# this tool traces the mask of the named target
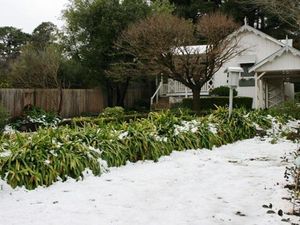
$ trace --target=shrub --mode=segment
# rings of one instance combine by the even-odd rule
[[[14,137],[1,144],[0,155],[0,174],[1,178],[6,180],[13,188],[24,185],[27,189],[31,190],[39,186],[48,186],[60,179],[64,181],[69,177],[76,179],[78,179],[83,176],[83,172],[85,169],[89,169],[96,175],[100,175],[100,166],[98,160],[100,156],[100,151],[88,145],[82,144],[82,139],[73,139],[69,129],[44,129],[30,136],[18,134]]]
[[[200,99],[200,102],[202,110],[208,110],[215,109],[218,107],[224,107],[228,105],[229,103],[229,98],[227,97],[208,97],[204,98],[204,97]],[[252,107],[252,103],[253,99],[249,97],[235,97],[233,101],[233,107],[236,108],[240,108],[251,109]],[[183,99],[182,103],[177,105],[177,107],[187,108],[191,109],[192,107],[192,99],[188,99]]]
[[[287,119],[292,118],[296,119],[300,119],[300,106],[296,103],[293,101],[287,101],[277,106],[273,107],[269,109],[268,108],[268,113],[273,116],[285,116],[286,118]]]
[[[226,86],[222,86],[215,88],[211,90],[210,90],[209,94],[213,96],[229,96],[229,94],[230,88]],[[237,96],[238,93],[237,92],[234,88],[233,90],[233,96]]]
[[[52,112],[47,112],[40,108],[34,106],[28,105],[23,110],[23,111],[22,115],[18,117],[12,118],[10,122],[10,126],[15,129],[21,131],[35,131],[40,127],[42,127],[57,126],[61,120],[57,115],[56,113]]]
[[[99,175],[101,171],[99,160],[105,160],[110,167],[125,165],[127,161],[135,162],[139,160],[152,160],[157,161],[162,155],[168,155],[174,150],[181,151],[188,149],[206,148],[211,150],[213,147],[256,136],[256,125],[267,128],[271,126],[272,118],[266,116],[267,111],[253,111],[249,112],[244,109],[234,109],[230,119],[226,108],[219,107],[214,113],[204,117],[198,117],[180,110],[175,114],[168,110],[166,111],[150,113],[148,117],[120,123],[114,122],[108,123],[99,118],[99,124],[85,124],[81,127],[65,127],[41,129],[34,133],[17,133],[11,136],[1,136],[0,141],[0,177],[13,187],[24,185],[28,189],[33,189],[39,186],[48,186],[58,180],[65,180],[69,177],[80,179],[85,169],[90,169],[95,175]]]
[[[117,120],[123,119],[123,118],[125,114],[125,112],[124,108],[117,106],[115,107],[109,107],[105,108],[103,112],[100,115],[100,117],[116,119]]]

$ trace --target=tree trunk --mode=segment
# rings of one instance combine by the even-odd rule
[[[107,102],[107,106],[110,107],[112,107],[113,106],[114,92],[113,88],[110,82],[108,80],[106,83]]]
[[[128,88],[130,80],[131,79],[127,78],[125,83],[123,83],[119,85],[118,84],[117,91],[117,106],[125,107],[125,103],[124,102],[125,98]]]
[[[62,109],[63,103],[63,89],[61,84],[58,88],[59,94],[59,101],[57,114],[61,116]]]
[[[193,99],[192,104],[193,102],[192,108],[194,111],[199,112],[201,108],[200,99],[200,95],[201,89],[195,88],[193,88],[192,91],[193,95]]]

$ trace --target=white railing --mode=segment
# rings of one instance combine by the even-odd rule
[[[192,95],[192,90],[181,83],[177,81],[170,79],[168,79],[168,83],[163,83],[163,80],[160,81],[155,92],[152,96],[150,100],[150,106],[151,108],[155,100],[156,104],[157,102],[158,104],[159,96],[185,96],[185,98]],[[201,94],[206,95],[208,94],[210,89],[213,88],[213,84],[208,84],[211,82],[206,82],[208,83],[205,83],[201,90]]]
[[[150,106],[154,105],[153,104],[154,98],[156,98],[156,103],[158,103],[159,95],[159,93],[161,89],[163,86],[163,81],[161,81],[158,86],[158,87],[153,95],[150,100]]]
[[[178,81],[173,80],[169,79],[168,83],[168,87],[165,93],[163,94],[168,95],[185,95],[186,98],[188,95],[192,95],[192,91],[191,89],[187,87],[183,84]],[[203,94],[207,94],[211,88],[208,81],[207,83],[205,83],[201,90],[202,95]]]

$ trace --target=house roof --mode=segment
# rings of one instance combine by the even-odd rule
[[[282,41],[278,40],[267,34],[257,29],[252,27],[247,24],[246,24],[242,26],[237,30],[227,37],[229,38],[229,39],[238,35],[241,33],[246,32],[246,31],[251,32],[255,34],[273,42],[274,43],[278,44],[280,46],[284,47],[286,44]]]
[[[278,40],[274,38],[267,34],[266,34],[259,30],[250,26],[246,23],[237,30],[228,36],[229,39],[240,34],[241,33],[248,31],[248,32],[252,32],[257,35],[262,37],[275,43],[282,47],[286,46],[287,44],[291,46],[292,46],[293,40],[291,39]],[[202,54],[206,53],[207,47],[207,45],[192,45],[190,46],[182,46],[175,48],[174,47],[174,52],[176,55],[195,54]]]
[[[207,45],[193,45],[189,46],[182,46],[174,48],[174,50],[173,50],[175,55],[183,55],[198,54],[202,54],[206,53],[207,47]]]
[[[289,52],[293,54],[295,56],[299,56],[300,58],[300,51],[288,45],[286,45],[274,53],[262,60],[253,66],[249,69],[249,72],[253,72],[267,63],[271,62],[276,58],[281,56],[285,53]]]

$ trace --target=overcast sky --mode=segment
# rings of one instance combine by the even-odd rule
[[[63,25],[63,21],[60,20],[61,12],[65,7],[69,0],[0,0],[0,26],[13,26],[22,29],[24,32],[31,33],[35,27],[37,27],[40,23],[49,21],[52,22],[60,27]]]

